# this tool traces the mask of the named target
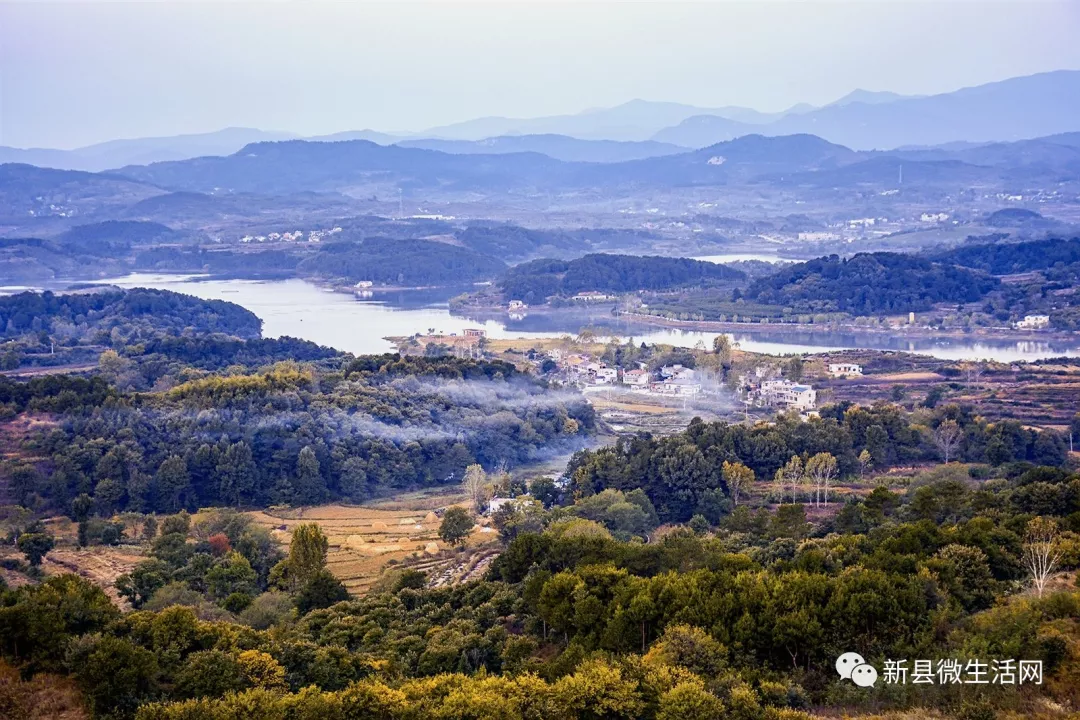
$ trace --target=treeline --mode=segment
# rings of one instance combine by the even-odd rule
[[[253,313],[239,305],[219,300],[205,300],[170,291],[139,288],[135,289],[62,294],[27,292],[0,298],[0,324],[4,338],[13,339],[25,333],[40,333],[57,336],[55,340],[60,345],[80,339],[92,342],[107,340],[114,331],[129,340],[160,333],[221,333],[242,338],[257,338],[261,333],[261,320]]]
[[[978,483],[963,465],[926,472],[899,493],[883,487],[846,503],[838,515],[810,522],[800,504],[753,511],[741,505],[711,533],[678,528],[653,537],[650,543],[617,541],[594,521],[559,514],[575,507],[526,510],[535,524],[513,535],[482,581],[431,589],[423,573],[405,568],[367,597],[338,602],[324,570],[318,535],[295,528],[288,558],[277,560],[260,552],[249,522],[226,512],[187,534],[184,516],[167,518],[150,540],[152,557],[120,585],[143,609],[121,615],[99,589],[72,575],[0,594],[0,653],[26,675],[48,671],[72,676],[98,717],[177,720],[246,717],[390,718],[619,718],[627,720],[807,720],[809,708],[843,708],[849,712],[905,711],[917,717],[928,708],[959,718],[991,717],[1003,710],[1028,718],[1049,701],[1067,706],[1076,699],[1080,594],[1068,587],[1017,595],[1029,575],[1024,559],[1036,529],[1049,530],[1066,570],[1077,564],[1080,477],[1051,467],[1002,466],[990,482]],[[1037,685],[899,684],[881,678],[874,689],[859,689],[836,676],[835,658],[853,648],[879,669],[886,659],[969,660],[1020,659],[1042,662],[1043,682]],[[294,588],[258,593],[263,583]],[[1050,496],[1069,500],[1052,508],[1043,504]]]
[[[789,266],[770,276],[753,281],[745,291],[744,297],[769,305],[779,305],[805,312],[844,312],[856,315],[929,310],[936,302],[964,303],[977,301],[1000,286],[999,280],[965,268],[898,253],[879,252],[875,253],[861,253],[846,259],[833,255]]]
[[[707,423],[695,418],[684,433],[666,438],[643,437],[621,438],[614,446],[577,453],[567,469],[576,493],[588,496],[609,488],[626,491],[641,488],[654,505],[662,521],[687,521],[696,513],[716,520],[726,509],[731,490],[723,475],[723,461],[744,463],[759,478],[770,479],[794,457],[803,461],[821,452],[835,457],[838,475],[859,473],[862,452],[875,469],[942,458],[942,449],[935,441],[934,430],[944,422],[956,423],[958,436],[950,458],[999,466],[1015,462],[1030,462],[1042,465],[1062,465],[1069,449],[1063,436],[1051,430],[1035,431],[1009,419],[992,424],[977,416],[972,409],[952,405],[938,409],[928,424],[922,425],[893,405],[882,403],[867,408],[844,403],[822,408],[820,417],[804,421],[796,416],[781,415],[774,424],[760,423],[752,426],[719,422]]]
[[[1080,263],[1080,237],[1071,239],[1049,239],[1017,243],[1000,242],[991,244],[967,245],[934,255],[934,260],[980,270],[996,275],[1003,275],[1021,273],[1052,268],[1058,264],[1069,265]]]
[[[500,259],[465,248],[445,243],[415,239],[369,238],[359,242],[342,241],[324,244],[317,253],[302,260],[298,266],[298,273],[329,278],[340,278],[351,282],[370,281],[381,284],[415,286],[459,283],[494,277],[507,268]]]
[[[85,495],[92,499],[95,512],[105,516],[121,510],[168,512],[215,505],[315,504],[339,497],[357,501],[390,491],[453,482],[469,464],[513,466],[559,448],[576,449],[595,426],[592,408],[578,395],[549,396],[545,383],[517,374],[512,365],[446,358],[404,358],[388,355],[355,359],[342,367],[313,368],[285,362],[258,372],[231,367],[227,375],[201,375],[162,391],[151,393],[118,392],[99,379],[88,381],[46,377],[26,384],[4,381],[0,389],[8,414],[34,408],[59,413],[56,424],[26,440],[28,450],[45,461],[15,461],[8,467],[10,500],[21,505],[70,513],[74,500]],[[226,358],[237,359],[231,347],[225,347]],[[203,364],[222,364],[222,357]]]
[[[500,281],[500,286],[507,298],[539,303],[554,295],[571,295],[584,291],[623,292],[669,289],[687,285],[714,284],[719,282],[740,280],[746,278],[743,273],[723,265],[684,258],[673,258],[654,256],[645,257],[609,254],[590,254],[578,259],[568,261],[543,259],[521,264],[510,269]]]

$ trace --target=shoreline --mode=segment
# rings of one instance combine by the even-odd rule
[[[671,319],[653,315],[634,313],[619,313],[617,317],[625,318],[648,325],[700,331],[735,332],[759,329],[780,332],[802,332],[825,331],[920,337],[982,338],[998,340],[1029,340],[1033,341],[1066,340],[1074,338],[1076,334],[1063,331],[1051,331],[1045,332],[982,328],[969,331],[953,328],[937,329],[923,326],[869,327],[846,323],[836,325],[818,324],[762,322],[736,322],[685,320]]]

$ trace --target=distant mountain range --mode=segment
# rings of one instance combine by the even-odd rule
[[[1080,130],[1080,71],[1057,71],[1002,81],[928,97],[905,97],[887,93],[857,93],[830,105],[804,113],[790,113],[767,124],[751,126],[733,124],[730,118],[717,119],[714,113],[690,116],[675,126],[658,132],[650,139],[683,146],[702,146],[751,132],[774,136],[807,133],[856,149],[890,149],[908,145],[936,145],[958,141],[985,142],[1018,140]]]
[[[500,136],[477,141],[434,139],[403,140],[395,144],[400,147],[428,149],[453,154],[502,154],[528,152],[539,153],[555,159],[571,162],[589,162],[610,163],[685,153],[688,148],[662,142],[648,141],[585,140],[564,135],[540,135]]]
[[[508,152],[504,154],[454,154],[437,150],[397,145],[383,146],[361,140],[332,143],[301,141],[255,143],[228,157],[209,157],[121,168],[110,174],[160,189],[201,193],[283,195],[309,192],[363,194],[396,193],[398,188],[421,195],[463,193],[501,194],[514,193],[532,194],[581,190],[619,194],[624,191],[658,190],[690,186],[717,186],[758,182],[811,187],[876,186],[883,190],[897,186],[902,165],[906,181],[956,188],[976,183],[1021,180],[1047,185],[1074,179],[1080,171],[1080,132],[1018,142],[968,145],[952,150],[933,148],[885,152],[857,151],[810,134],[780,136],[748,135],[696,150],[614,162],[567,162],[534,152]],[[619,146],[657,149],[652,145],[615,143]]]
[[[310,141],[331,142],[366,140],[377,144],[436,150],[452,154],[494,154],[537,152],[558,160],[585,162],[618,162],[677,154],[684,148],[702,148],[751,134],[774,136],[809,134],[858,150],[930,147],[960,143],[985,144],[1080,131],[1080,71],[1057,71],[1002,81],[932,96],[905,96],[883,91],[857,90],[821,108],[801,104],[779,113],[764,113],[741,107],[703,108],[685,104],[634,100],[612,108],[595,109],[576,114],[522,119],[488,117],[434,128],[415,134],[359,130],[305,138]],[[117,140],[72,150],[0,148],[0,163],[21,163],[51,168],[94,171],[207,156],[228,156],[253,143],[301,139],[295,134],[246,128],[229,128],[217,132],[169,137]]]

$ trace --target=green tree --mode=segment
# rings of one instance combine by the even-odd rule
[[[194,652],[188,657],[175,676],[176,692],[182,698],[220,697],[230,692],[238,692],[244,688],[245,684],[240,665],[235,655],[226,651],[214,649]]]
[[[39,566],[47,553],[52,550],[55,545],[54,538],[49,534],[45,532],[28,532],[20,534],[16,543],[18,548],[26,557],[29,564],[33,567]]]
[[[714,720],[725,717],[725,707],[721,700],[707,690],[704,683],[699,678],[692,678],[678,683],[672,688],[661,695],[655,720]]]
[[[443,541],[452,546],[456,546],[464,543],[471,532],[474,522],[470,513],[464,508],[457,506],[452,506],[446,510],[439,528],[439,536]]]
[[[239,506],[242,498],[248,494],[254,486],[256,470],[251,449],[243,440],[229,446],[217,467],[219,483],[218,491],[221,498]]]
[[[793,355],[788,361],[786,365],[785,372],[786,376],[791,380],[795,382],[801,381],[804,371],[804,362],[801,355]]]
[[[542,504],[544,508],[549,509],[558,501],[559,495],[559,490],[553,479],[549,477],[539,477],[532,480],[529,486],[530,494],[538,501]]]
[[[257,588],[257,575],[247,558],[237,552],[233,551],[228,553],[225,557],[206,572],[205,578],[209,592],[216,599],[223,599],[234,593],[242,593],[253,594]]]
[[[153,653],[126,640],[108,635],[86,635],[74,641],[68,655],[68,664],[96,717],[131,718],[139,706],[150,699],[156,691],[157,663]]]
[[[741,495],[749,491],[755,480],[755,472],[741,462],[724,461],[722,467],[722,476],[734,505],[737,506]]]
[[[319,461],[312,447],[307,445],[300,452],[297,459],[295,480],[293,484],[297,504],[317,504],[324,501],[326,497],[326,486],[321,474]]]
[[[302,615],[312,610],[327,608],[338,602],[348,600],[349,594],[343,583],[328,570],[322,569],[304,584],[297,595],[297,608]]]
[[[866,428],[865,443],[865,449],[870,453],[874,463],[879,468],[888,466],[889,454],[889,435],[886,429],[880,424],[874,424]]]
[[[191,480],[186,461],[180,455],[170,455],[159,467],[155,475],[155,482],[158,498],[158,507],[164,512],[175,512],[183,508],[191,488]]]
[[[172,576],[172,570],[168,564],[158,558],[153,558],[144,561],[135,566],[131,573],[121,575],[115,580],[115,585],[120,595],[128,599],[134,608],[139,608],[159,589],[167,584]]]
[[[293,587],[302,587],[318,574],[325,567],[329,544],[326,536],[318,525],[314,523],[299,524],[293,529],[289,552],[286,562],[288,582]]]

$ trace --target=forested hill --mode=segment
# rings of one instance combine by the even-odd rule
[[[1069,265],[1080,262],[1080,238],[1067,239],[1049,239],[1018,243],[1001,243],[964,246],[933,256],[936,261],[982,270],[997,275],[1027,272],[1052,268],[1059,263]]]
[[[940,302],[974,302],[1001,285],[999,280],[981,273],[953,265],[898,253],[880,252],[876,253],[861,253],[845,260],[834,254],[787,267],[773,275],[753,281],[745,293],[745,297],[766,304],[779,305],[812,312],[846,312],[857,315],[890,312],[923,311]]]
[[[163,332],[169,334],[196,334],[219,333],[240,338],[260,338],[262,321],[252,312],[238,305],[220,300],[206,300],[170,291],[139,288],[130,290],[105,290],[98,292],[63,294],[27,292],[0,298],[0,332],[3,338],[14,339],[29,333],[55,336],[52,341],[58,344],[78,344],[79,340],[94,342],[115,332],[131,341]]]
[[[61,513],[81,494],[88,495],[103,515],[122,510],[165,512],[216,505],[316,504],[331,499],[359,501],[390,492],[456,482],[469,464],[511,467],[552,453],[579,450],[594,427],[593,410],[579,393],[552,390],[535,378],[518,375],[510,363],[387,355],[300,365],[292,361],[261,368],[231,366],[227,374],[175,371],[161,382],[167,389],[145,393],[131,392],[109,384],[136,371],[119,365],[164,364],[158,357],[120,356],[91,381],[56,375],[23,383],[0,377],[0,404],[8,413],[47,411],[59,419],[46,438],[32,437],[37,454],[48,457],[46,465],[20,465],[12,469],[14,501],[21,504],[31,499]]]
[[[743,273],[723,265],[684,258],[606,254],[591,254],[572,261],[541,259],[519,265],[511,269],[499,283],[507,298],[539,303],[552,295],[570,295],[584,291],[627,292],[642,290],[663,290],[692,284],[696,285],[741,280],[746,277]]]
[[[369,238],[361,242],[343,242],[324,245],[317,254],[302,261],[298,267],[301,274],[330,278],[339,278],[351,281],[370,281],[381,284],[416,286],[447,284],[494,277],[506,269],[506,264],[496,258],[462,247],[445,243],[414,239]]]

